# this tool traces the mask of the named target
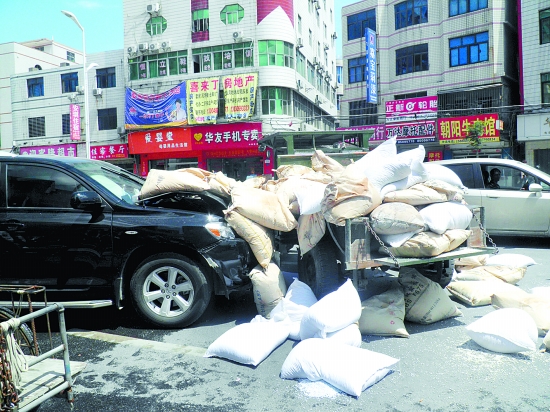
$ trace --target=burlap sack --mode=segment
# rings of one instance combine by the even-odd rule
[[[230,198],[230,194],[232,189],[236,184],[236,180],[227,176],[221,172],[217,172],[206,177],[206,180],[210,186],[209,191],[222,197],[226,198]]]
[[[186,169],[182,169],[174,171],[170,171],[151,169],[141,190],[140,198],[143,199],[163,193],[175,191],[204,191],[210,189],[209,184],[201,178],[197,176],[197,174]]]
[[[231,193],[232,203],[232,208],[244,216],[260,225],[270,229],[278,230],[286,232],[293,230],[297,225],[297,221],[290,211],[289,206],[288,198],[280,198],[278,194],[255,188],[251,188],[241,185],[234,187]]]
[[[404,324],[405,312],[405,302],[403,289],[398,285],[385,292],[374,296],[361,302],[362,306],[361,316],[359,320],[359,327],[361,334],[367,335],[410,337]]]
[[[381,204],[370,213],[371,226],[377,234],[384,234],[388,235],[405,233],[419,231],[424,229],[424,221],[415,207],[411,205],[399,202]]]
[[[414,235],[400,246],[388,248],[393,255],[397,257],[406,257],[410,258],[421,257],[431,257],[436,256],[448,250],[450,246],[450,242],[448,237],[431,232],[421,232]],[[384,248],[380,247],[379,250],[380,253],[386,253]]]
[[[526,293],[515,293],[508,290],[502,290],[493,294],[491,298],[491,304],[495,309],[508,308],[518,308],[523,310],[529,314],[535,321],[540,336],[547,334],[550,329],[550,299],[540,296],[533,295]]]
[[[405,319],[409,321],[424,324],[428,324],[451,317],[462,316],[461,312],[452,301],[444,290],[437,283],[430,280],[421,274],[415,269],[406,267],[400,269],[398,282],[402,285],[405,298]]]
[[[302,165],[280,165],[275,171],[277,175],[278,179],[287,178],[293,176],[302,176],[302,175],[314,172],[314,170],[310,167]]]
[[[256,266],[249,274],[253,287],[254,300],[259,314],[268,319],[272,310],[286,294],[287,289],[284,277],[279,267],[275,263],[271,262],[266,266],[268,267]]]
[[[523,296],[528,294],[518,287],[502,281],[498,282],[492,281],[453,281],[447,286],[447,290],[455,297],[461,301],[471,306],[482,306],[491,304],[491,296],[498,293],[516,294],[518,296]]]
[[[314,171],[321,172],[330,176],[334,177],[338,175],[344,171],[345,167],[335,160],[328,156],[324,154],[323,150],[316,150],[312,156],[312,167]]]
[[[461,271],[457,276],[457,280],[484,280],[492,278],[495,278],[511,284],[515,284],[524,278],[527,268],[523,267],[497,266],[480,266],[478,267]]]
[[[321,240],[325,233],[326,229],[326,224],[322,213],[314,213],[316,214],[305,215],[301,215],[298,220],[298,226],[297,230],[300,252],[302,256],[309,251]]]
[[[271,260],[273,255],[273,235],[272,231],[262,226],[243,216],[238,211],[231,209],[224,211],[225,215],[225,219],[228,223],[236,232],[241,237],[248,242],[255,257],[259,264],[263,267],[267,267]]]
[[[439,192],[420,183],[412,186],[407,189],[390,192],[385,195],[383,201],[386,202],[403,202],[415,206],[448,201],[446,195]]]
[[[381,204],[381,199],[378,190],[372,186],[366,177],[343,173],[334,182],[327,185],[324,198],[321,204],[321,211],[328,222],[341,226],[345,225],[345,220],[348,219],[367,215],[375,208]]]

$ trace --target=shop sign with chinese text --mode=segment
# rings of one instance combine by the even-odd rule
[[[253,115],[255,107],[258,78],[258,73],[247,73],[243,74],[231,75],[222,77],[222,83],[224,88],[225,112],[225,119],[231,121],[248,119]]]
[[[112,144],[110,145],[105,145],[95,146],[91,147],[90,152],[90,159],[105,160],[113,159],[128,158],[128,144]]]
[[[70,116],[70,140],[81,140],[81,133],[80,110],[80,106],[76,104],[69,104]]]
[[[436,161],[443,160],[443,151],[430,151],[426,152],[427,161]]]
[[[378,125],[352,126],[350,127],[340,127],[335,130],[340,131],[353,131],[372,130],[373,132],[368,142],[380,142],[386,140],[386,132],[385,125],[380,124]]]
[[[437,116],[437,96],[428,96],[424,97],[414,98],[409,99],[386,101],[386,123],[408,121],[422,119],[435,119]]]
[[[159,153],[179,151],[188,151],[192,150],[191,143],[191,134],[189,128],[170,128],[151,131],[130,132],[128,138],[128,145],[131,154]]]
[[[421,143],[426,143],[435,142],[436,140],[435,120],[427,120],[423,121],[419,121],[411,123],[385,124],[386,132],[386,139],[397,137],[396,144]]]
[[[258,140],[261,134],[262,126],[261,122],[245,122],[241,123],[235,123],[221,124],[214,126],[207,127],[203,126],[191,127],[192,143],[193,150],[217,150],[221,149],[228,150],[240,148],[257,148],[258,144]]]
[[[20,155],[53,155],[69,157],[77,157],[77,144],[59,144],[61,145],[47,146],[41,146],[21,147],[19,150]]]
[[[464,140],[469,132],[474,126],[476,122],[481,122],[483,126],[481,136],[478,137],[485,142],[496,142],[500,141],[500,132],[496,126],[498,119],[498,114],[482,114],[471,116],[466,116],[450,118],[441,118],[437,120],[440,145],[468,143]]]
[[[219,77],[211,77],[194,80],[187,80],[187,102],[189,110],[189,124],[211,124],[216,123],[218,112],[219,90]]]
[[[377,95],[377,68],[376,45],[376,35],[375,31],[369,28],[365,28],[365,39],[367,39],[366,43],[367,63],[366,73],[367,79],[367,103],[372,103],[376,104],[378,102]]]
[[[172,126],[181,126],[187,124],[186,82],[183,82],[178,85],[162,93],[156,94],[142,94],[129,88],[126,89],[125,118],[125,127],[130,130]]]

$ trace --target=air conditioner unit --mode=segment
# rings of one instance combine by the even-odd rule
[[[329,49],[329,44],[328,43],[324,43],[324,49],[327,50]]]
[[[315,99],[315,103],[316,105],[320,105],[320,103],[321,103],[318,95],[316,95]]]
[[[149,46],[149,51],[152,52],[158,52],[159,48],[159,43],[150,43]]]
[[[39,69],[35,67],[30,67],[29,70],[29,72],[36,71],[40,70]]]
[[[141,43],[138,45],[138,49],[140,52],[144,52],[148,51],[149,47],[148,43]]]
[[[321,6],[318,0],[317,0],[313,2],[316,9],[318,10],[322,7]]]
[[[334,39],[337,39],[337,33],[335,32],[330,36]]]
[[[126,130],[124,126],[118,126],[117,129],[117,133],[120,135],[122,135],[126,133]]]
[[[329,81],[333,80],[332,79],[332,75],[329,73],[328,72],[326,76]]]
[[[84,86],[76,86],[76,92],[79,94],[84,94]]]
[[[313,60],[313,65],[317,65],[316,66],[320,64],[319,59],[316,57],[314,57]]]
[[[70,63],[66,62],[61,62],[60,65],[60,67],[65,67],[70,66]]]
[[[296,44],[296,48],[300,48],[303,47],[303,43],[302,38],[298,38]]]
[[[299,90],[303,88],[303,84],[302,84],[301,80],[297,80],[297,87]]]
[[[137,51],[137,47],[135,46],[129,46],[127,49],[127,53],[130,54],[136,53]]]
[[[168,50],[171,46],[171,42],[172,41],[169,40],[161,42],[161,48],[166,50],[167,48]]]
[[[148,13],[158,13],[160,10],[160,4],[158,3],[154,3],[147,5],[146,9]]]
[[[236,31],[234,32],[233,32],[232,36],[235,42],[236,41],[237,41],[243,37],[243,32],[241,31]]]
[[[95,96],[101,96],[102,94],[102,89],[100,88],[95,88],[92,90],[92,94]]]

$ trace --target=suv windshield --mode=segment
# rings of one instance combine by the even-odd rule
[[[106,166],[99,162],[85,162],[76,164],[75,167],[105,188],[119,199],[129,204],[134,204],[137,200],[139,194],[144,182],[141,178],[131,174],[122,169],[117,170],[112,165]]]

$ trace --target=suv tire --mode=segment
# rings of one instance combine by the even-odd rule
[[[312,249],[305,254],[299,262],[298,270],[299,274],[299,280],[307,284],[312,290],[317,298],[320,299],[329,293],[333,292],[340,286],[339,275],[339,271],[336,254],[333,241],[330,236],[324,236]]]
[[[163,328],[183,328],[195,322],[204,312],[208,306],[211,296],[211,290],[206,278],[199,266],[182,255],[165,253],[152,256],[139,266],[130,281],[130,289],[133,302],[138,313],[144,320]]]

